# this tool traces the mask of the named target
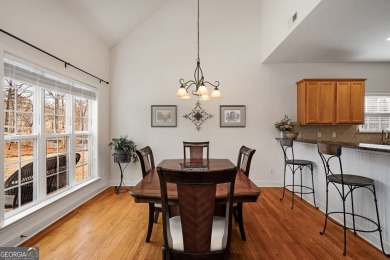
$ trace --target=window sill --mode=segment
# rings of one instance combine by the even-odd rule
[[[62,199],[63,198],[68,196],[76,191],[77,191],[99,180],[101,178],[93,178],[63,192],[59,194],[45,200],[20,212],[6,218],[0,227],[0,233],[4,232],[6,230],[15,223],[22,220],[32,214]]]

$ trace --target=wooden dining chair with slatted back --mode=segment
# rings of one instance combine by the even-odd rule
[[[183,141],[184,155],[184,162],[203,162],[203,161],[207,163],[209,162],[209,141],[203,142],[189,142]],[[189,151],[189,158],[187,158],[187,151]],[[206,154],[206,158],[204,158],[204,151]]]
[[[249,177],[249,175],[251,164],[252,158],[256,150],[254,149],[249,148],[245,146],[242,146],[239,151],[238,157],[237,166],[238,171],[242,171],[245,175]],[[236,222],[238,222],[241,236],[243,241],[246,241],[246,237],[243,222],[243,214],[242,203],[234,203],[233,211]]]
[[[139,150],[135,150],[140,160],[143,178],[149,174],[150,172],[155,170],[155,166],[153,154],[152,149],[148,146],[147,146]],[[161,204],[153,203],[149,203],[149,211],[148,228],[146,238],[146,242],[149,242],[150,240],[151,235],[153,227],[153,223],[157,223],[159,214],[161,211],[162,213]]]
[[[164,244],[162,248],[163,259],[228,259],[230,252],[230,246],[232,223],[232,207],[234,191],[235,178],[238,170],[234,167],[233,169],[202,171],[170,170],[162,168],[157,169],[159,175],[162,199]],[[227,184],[227,188],[226,209],[222,216],[214,216],[217,184]],[[168,200],[168,190],[167,185],[176,184],[177,188],[178,205],[180,214],[179,216],[171,216],[169,211]]]

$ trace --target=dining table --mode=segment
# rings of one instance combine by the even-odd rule
[[[193,164],[186,168],[186,162],[182,159],[164,159],[153,169],[135,186],[131,189],[130,193],[136,203],[161,203],[161,196],[160,183],[158,175],[158,168],[162,168],[174,170],[180,170],[187,171],[191,170],[208,171],[230,169],[235,168],[235,165],[228,159],[211,159],[205,164],[203,163],[199,165]],[[245,202],[256,202],[261,193],[260,189],[248,178],[243,171],[239,169],[236,176],[234,191],[234,203]],[[227,193],[227,184],[218,184],[216,191],[216,203],[226,201]],[[177,203],[177,189],[175,184],[168,184],[167,189],[169,203]]]

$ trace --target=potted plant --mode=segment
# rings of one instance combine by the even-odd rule
[[[283,119],[280,121],[275,123],[275,127],[280,131],[280,137],[282,138],[286,137],[291,139],[295,139],[297,137],[298,133],[296,133],[293,128],[299,124],[296,122],[291,122],[291,120],[286,114]]]
[[[121,136],[118,138],[112,138],[112,141],[107,145],[115,151],[113,154],[114,158],[114,162],[123,163],[127,163],[131,162],[135,163],[138,161],[138,157],[135,151],[136,151],[136,145],[132,140],[128,139],[126,134],[126,136]]]

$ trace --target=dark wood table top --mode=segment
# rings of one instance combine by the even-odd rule
[[[141,180],[130,192],[136,203],[161,203],[161,195],[159,177],[158,178],[157,168],[160,167],[171,169],[180,170],[181,168],[180,163],[184,163],[182,159],[167,159],[158,164],[156,168]],[[238,171],[236,177],[234,195],[234,202],[256,202],[261,193],[259,189],[242,171]],[[235,168],[235,166],[229,159],[210,159],[209,166],[209,170],[218,170]],[[222,202],[226,199],[227,189],[227,184],[219,184],[217,187],[216,198]],[[177,201],[177,192],[176,185],[172,184],[168,184],[168,195],[170,201]]]

